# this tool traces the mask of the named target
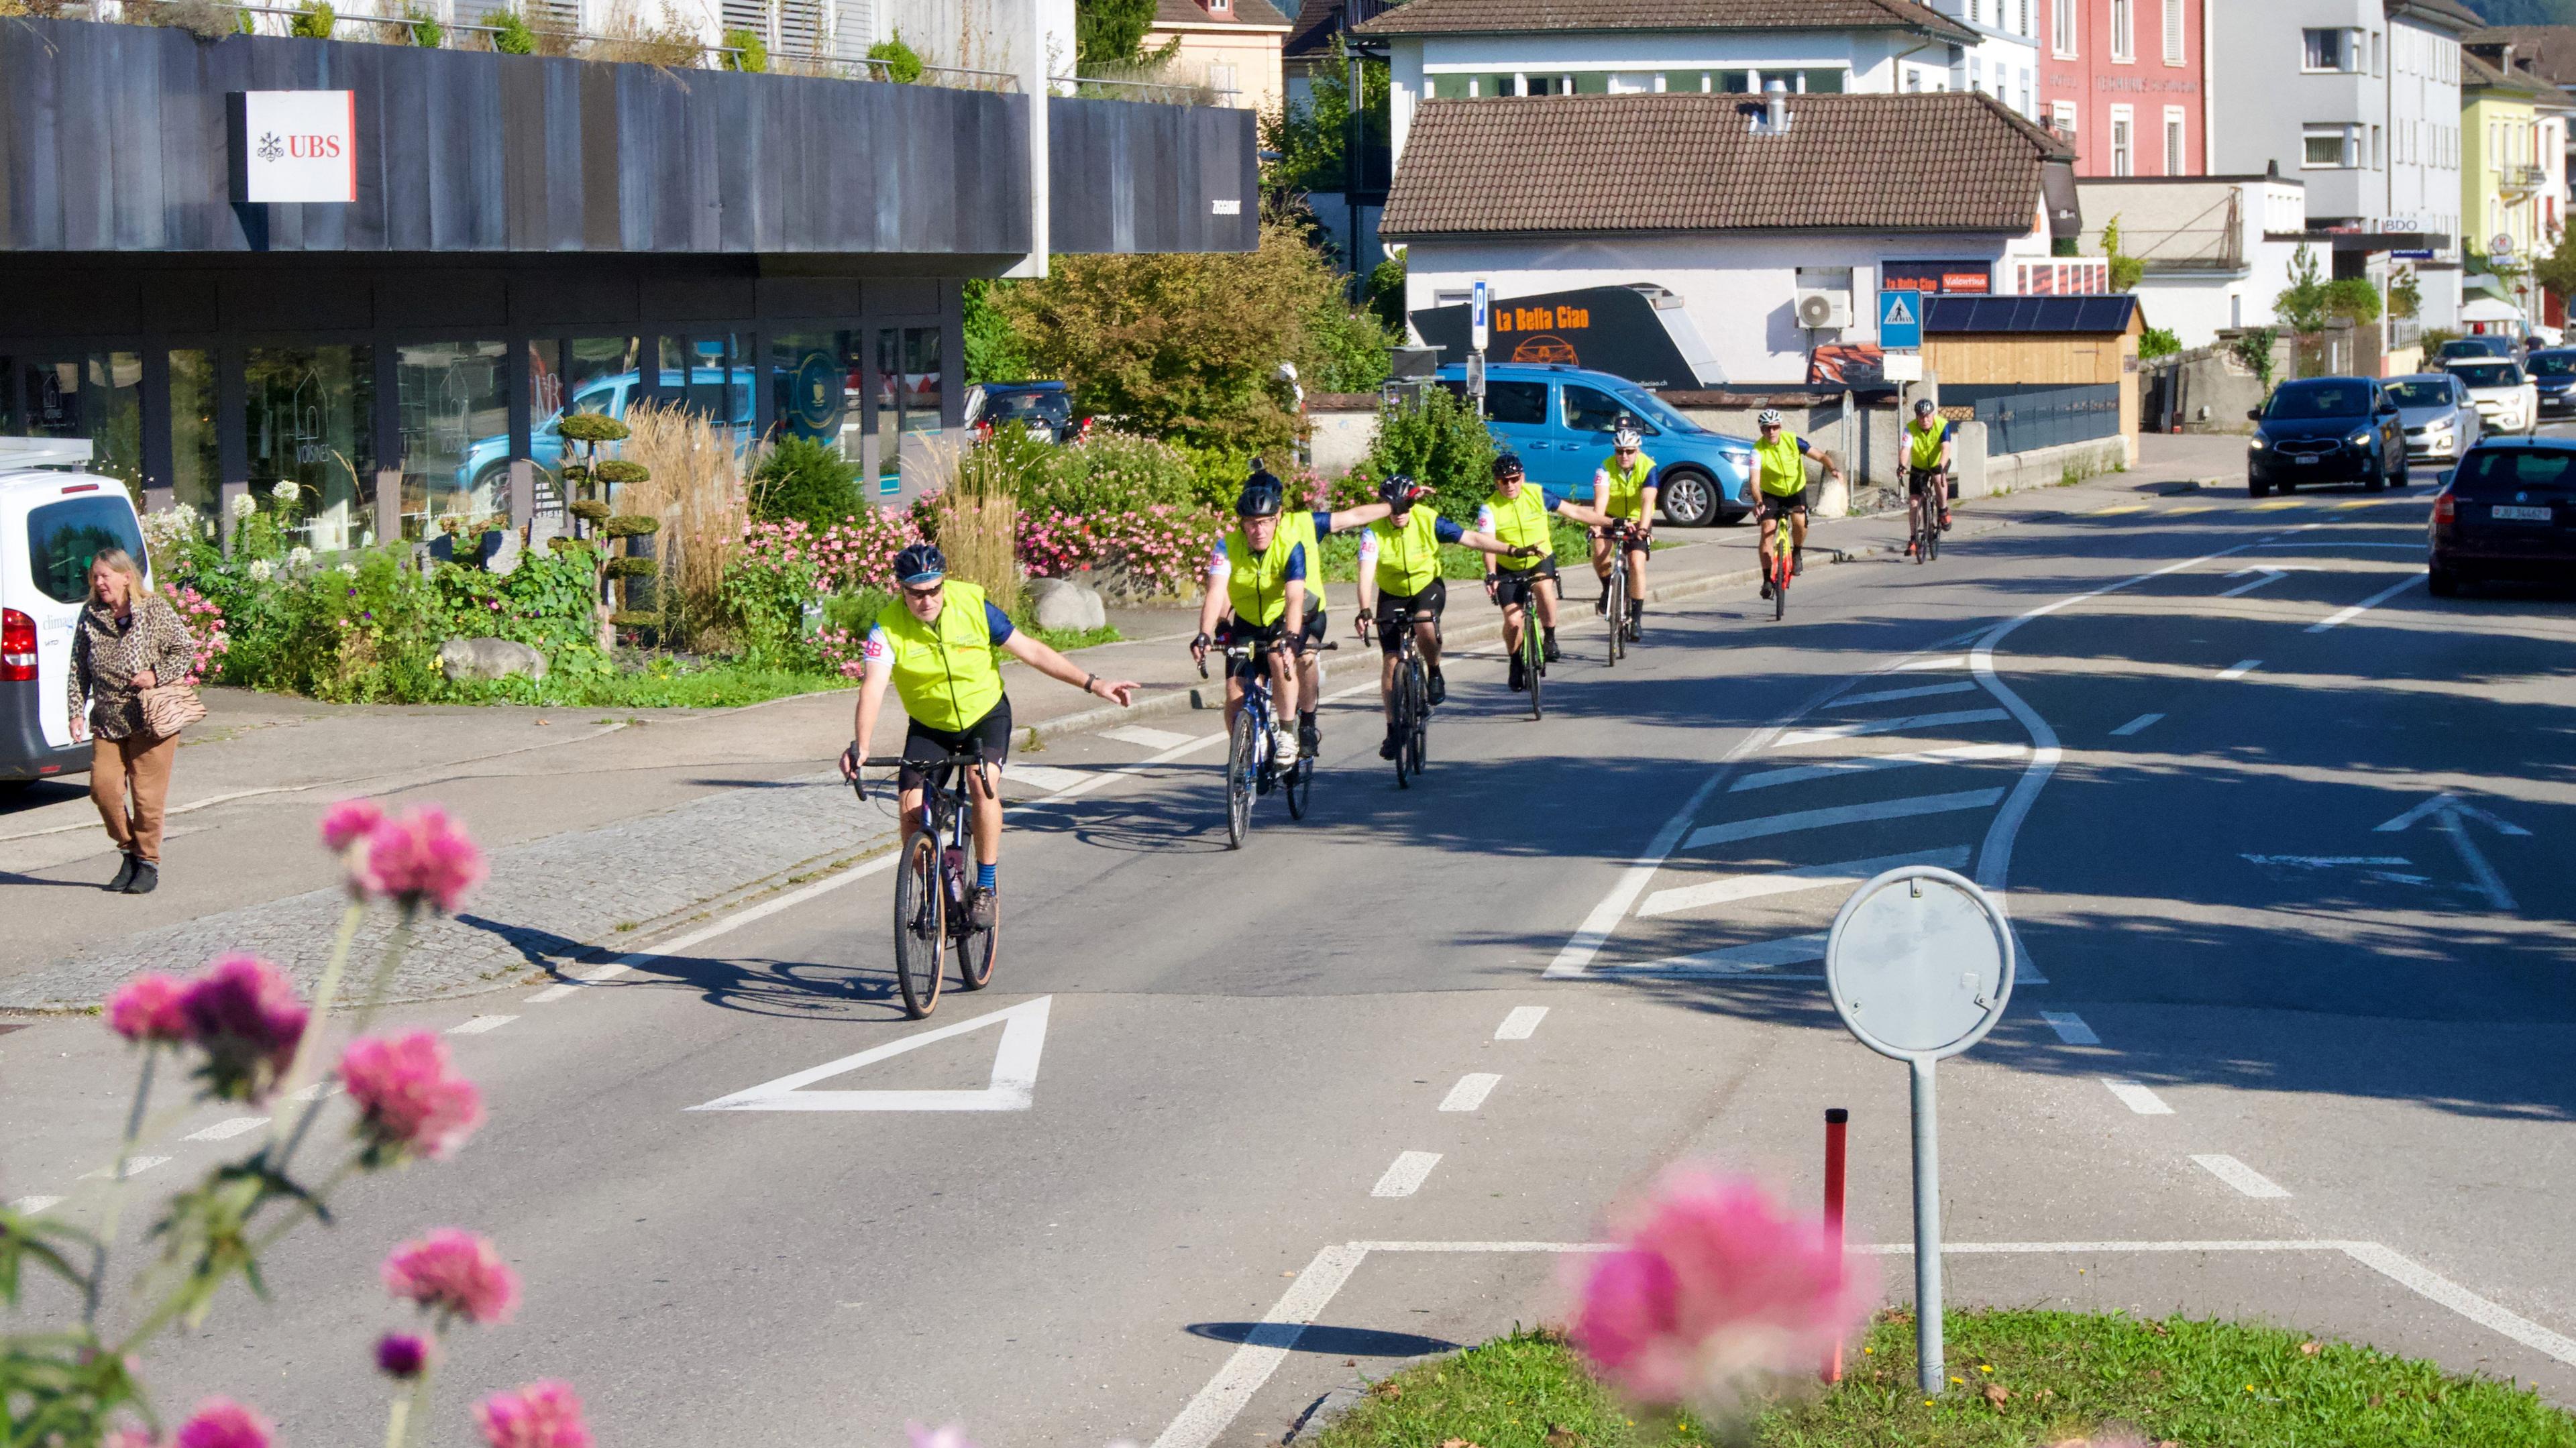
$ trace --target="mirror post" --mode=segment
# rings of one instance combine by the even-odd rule
[[[1936,1108],[1933,1059],[1919,1056],[1911,1061],[1917,1335],[1919,1383],[1926,1396],[1938,1396],[1946,1387],[1943,1337]]]

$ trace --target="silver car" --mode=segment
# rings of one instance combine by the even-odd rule
[[[2432,372],[2389,378],[2384,385],[2399,407],[2409,461],[2448,468],[2483,436],[2483,423],[2464,382],[2449,372]]]

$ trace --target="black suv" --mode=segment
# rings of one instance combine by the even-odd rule
[[[2436,496],[2428,529],[2429,591],[2442,597],[2492,577],[2560,584],[2576,582],[2576,441],[2552,437],[2483,440],[2460,461],[2449,484]]]
[[[2395,399],[2376,378],[2339,377],[2297,380],[2281,384],[2265,405],[2248,413],[2257,426],[2248,452],[2249,492],[2259,499],[2276,488],[2285,494],[2302,484],[2357,481],[2373,491],[2409,483],[2401,419]]]

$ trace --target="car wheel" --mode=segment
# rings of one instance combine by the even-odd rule
[[[2411,460],[2401,459],[2399,466],[2390,482],[2391,487],[2402,490],[2411,485]]]
[[[1676,468],[1666,472],[1659,481],[1658,501],[1666,518],[1677,526],[1704,527],[1713,522],[1718,511],[1718,491],[1712,478],[1696,469]]]
[[[2428,570],[2427,584],[2428,590],[2435,597],[2452,597],[2458,594],[2460,586],[2458,576],[2454,570],[2431,566]]]
[[[2388,485],[2389,472],[2384,454],[2375,461],[2371,473],[2364,481],[2364,490],[2370,492],[2384,491]]]
[[[2269,489],[2268,485],[2262,481],[2249,478],[2248,489],[2250,497],[2257,499],[2261,499],[2267,496]]]

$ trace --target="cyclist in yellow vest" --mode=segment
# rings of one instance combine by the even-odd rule
[[[1555,513],[1592,527],[1606,526],[1607,516],[1585,506],[1561,500],[1526,482],[1524,466],[1516,453],[1506,451],[1497,456],[1492,466],[1496,489],[1479,509],[1477,531],[1513,547],[1517,556],[1497,558],[1485,571],[1487,595],[1502,606],[1511,688],[1516,691],[1528,688],[1520,649],[1526,602],[1543,629],[1544,660],[1554,663],[1559,657],[1556,639],[1558,584],[1549,514]]]
[[[1332,533],[1366,525],[1386,515],[1384,504],[1372,503],[1336,512],[1286,508],[1286,485],[1254,457],[1251,475],[1238,499],[1238,518],[1243,501],[1257,495],[1278,500],[1271,513],[1283,553],[1291,546],[1302,548],[1304,558],[1302,634],[1291,655],[1297,677],[1295,699],[1281,694],[1276,701],[1282,726],[1292,717],[1291,702],[1302,706],[1295,713],[1297,751],[1281,751],[1282,760],[1316,756],[1321,748],[1317,709],[1320,698],[1320,664],[1315,648],[1328,638],[1321,540]],[[1233,602],[1218,603],[1219,589],[1234,567],[1225,539],[1220,539],[1208,568],[1208,599],[1203,605],[1201,632],[1210,642],[1241,641],[1217,622]],[[1239,624],[1245,615],[1236,606],[1232,621]]]
[[[1792,527],[1793,574],[1803,574],[1803,545],[1807,527],[1808,487],[1805,459],[1813,451],[1807,441],[1786,430],[1780,411],[1766,407],[1757,416],[1759,436],[1755,449],[1755,470],[1760,503],[1762,557],[1769,558],[1775,529],[1785,517]],[[1839,480],[1843,475],[1830,454],[1817,454],[1829,476]],[[1763,599],[1770,599],[1773,587],[1766,572],[1760,593]]]
[[[861,788],[859,762],[867,758],[888,685],[894,686],[909,720],[902,757],[930,764],[978,745],[987,762],[968,782],[978,874],[967,905],[977,929],[993,928],[1003,808],[997,791],[1012,732],[1011,709],[999,668],[1005,653],[1058,680],[1123,706],[1130,705],[1137,682],[1102,680],[1014,624],[975,584],[945,581],[946,560],[939,549],[927,543],[908,546],[895,559],[893,571],[901,593],[901,605],[884,608],[871,626],[863,648],[864,680],[854,714],[854,740],[840,760],[843,777]],[[909,763],[899,774],[902,840],[908,841],[919,825],[925,771]]]
[[[1380,496],[1390,510],[1388,517],[1371,524],[1362,537],[1358,561],[1357,634],[1365,642],[1382,600],[1386,616],[1376,627],[1383,658],[1380,692],[1388,715],[1388,733],[1380,757],[1393,760],[1401,744],[1395,733],[1393,699],[1405,618],[1408,614],[1428,675],[1428,702],[1434,706],[1446,701],[1437,623],[1446,601],[1445,581],[1441,576],[1441,545],[1454,543],[1496,556],[1521,551],[1485,534],[1466,530],[1423,504],[1433,491],[1407,475],[1395,474],[1380,485]]]
[[[1928,397],[1915,402],[1912,421],[1906,427],[1909,515],[1908,557],[1915,549],[1914,536],[1924,520],[1920,510],[1928,506],[1938,506],[1940,530],[1950,531],[1952,524],[1947,495],[1946,477],[1951,466],[1956,424],[1938,417],[1935,405]]]
[[[1265,644],[1275,703],[1274,752],[1283,763],[1313,751],[1308,741],[1320,742],[1313,715],[1320,674],[1302,655],[1326,636],[1321,591],[1320,537],[1339,528],[1359,526],[1386,515],[1383,503],[1335,513],[1285,513],[1285,484],[1265,471],[1255,471],[1238,495],[1236,527],[1219,539],[1208,567],[1199,631],[1190,645],[1193,658],[1203,663],[1211,646],[1241,643]],[[1229,670],[1224,717],[1229,731],[1241,706],[1243,681]],[[1300,721],[1298,731],[1288,727],[1292,717]]]
[[[1624,552],[1628,555],[1629,595],[1626,622],[1634,636],[1641,636],[1646,562],[1659,493],[1655,460],[1641,451],[1642,433],[1633,418],[1622,415],[1614,426],[1614,454],[1596,469],[1592,485],[1592,505],[1611,519],[1628,523]],[[1609,604],[1608,583],[1611,564],[1611,545],[1607,532],[1596,532],[1592,539],[1592,566],[1603,587],[1596,603],[1596,613],[1606,613]]]

